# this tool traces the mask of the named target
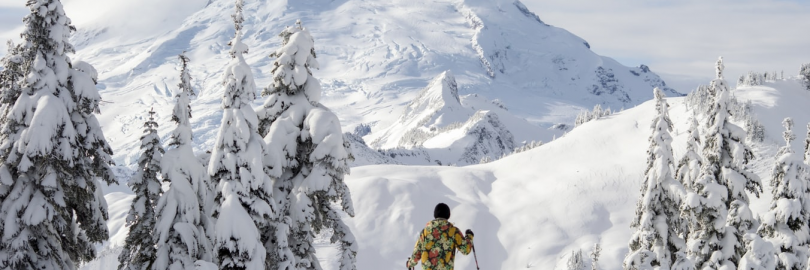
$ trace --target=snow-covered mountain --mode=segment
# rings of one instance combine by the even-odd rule
[[[324,87],[323,103],[332,108],[341,119],[345,132],[364,123],[371,128],[370,140],[410,130],[393,130],[401,115],[431,80],[448,70],[455,74],[458,96],[472,95],[469,103],[490,103],[497,99],[500,107],[509,107],[508,113],[498,112],[482,118],[492,125],[497,117],[513,136],[515,146],[534,140],[549,141],[557,132],[537,132],[558,123],[571,123],[578,112],[597,104],[616,109],[633,106],[649,99],[649,90],[656,86],[664,87],[665,83],[646,66],[630,68],[590,51],[588,43],[563,29],[548,25],[517,0],[341,0],[329,1],[303,0],[259,0],[245,2],[245,42],[251,49],[246,59],[253,69],[259,88],[269,84],[272,61],[267,56],[281,44],[277,34],[300,19],[313,34],[321,69],[314,73]],[[118,164],[131,165],[136,154],[139,120],[149,108],[154,107],[165,124],[168,120],[170,104],[178,81],[177,54],[188,50],[193,87],[200,93],[193,103],[196,152],[209,149],[220,116],[219,101],[222,90],[220,77],[227,61],[227,43],[233,33],[231,18],[233,4],[231,0],[192,1],[166,0],[164,5],[179,9],[176,13],[154,11],[157,22],[164,16],[167,27],[155,32],[133,31],[102,20],[85,19],[78,25],[79,31],[72,39],[78,50],[77,58],[94,64],[98,70],[105,104],[100,119],[116,152]],[[443,122],[464,124],[476,111],[488,109],[469,104],[470,111]],[[540,128],[515,129],[513,120],[527,121]],[[375,147],[393,147],[393,139],[369,144]],[[455,140],[440,143],[467,145],[457,135]],[[484,143],[508,148],[508,143],[489,142]],[[110,9],[133,8],[123,5],[109,5]],[[496,140],[501,137],[490,134],[481,138]],[[444,162],[457,163],[458,157]],[[672,89],[666,88],[671,95],[677,94]]]
[[[451,71],[446,71],[438,76],[409,103],[396,121],[386,128],[367,135],[371,146],[378,149],[395,149],[401,151],[414,150],[426,153],[424,159],[430,163],[463,165],[476,164],[483,158],[496,159],[513,152],[519,141],[526,141],[540,136],[544,137],[553,132],[530,123],[509,113],[504,106],[497,101],[482,102],[478,95],[459,96],[457,83]]]

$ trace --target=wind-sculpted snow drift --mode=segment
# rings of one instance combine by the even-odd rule
[[[543,130],[557,123],[571,123],[579,111],[597,104],[615,109],[631,107],[649,99],[649,90],[659,85],[671,96],[677,94],[646,66],[628,68],[609,58],[597,55],[590,50],[587,42],[565,30],[548,25],[517,0],[400,0],[388,1],[354,0],[319,1],[313,0],[246,1],[245,12],[244,41],[252,50],[245,56],[261,88],[270,84],[272,61],[266,56],[279,47],[281,39],[275,35],[299,19],[313,32],[321,69],[316,71],[324,90],[323,104],[334,109],[346,131],[364,123],[371,127],[370,142],[395,122],[406,107],[432,79],[449,70],[455,75],[459,96],[474,94],[487,102],[495,99],[509,109],[508,114],[497,113],[501,121],[511,118],[524,119]],[[99,70],[100,86],[105,101],[100,118],[114,148],[118,164],[132,165],[135,160],[140,119],[148,108],[155,107],[160,122],[168,122],[178,67],[175,56],[188,50],[193,87],[200,95],[191,103],[195,114],[193,122],[197,152],[210,149],[221,112],[218,106],[222,88],[219,82],[227,62],[228,40],[233,33],[228,14],[232,13],[232,1],[226,0],[188,1],[189,9],[175,14],[187,17],[179,24],[168,23],[169,29],[161,29],[153,35],[135,34],[128,29],[112,26],[102,21],[83,22],[73,40],[79,51],[77,57],[95,65]],[[504,123],[515,138],[516,147],[527,141],[549,141],[556,133],[516,129],[508,123]],[[169,126],[163,124],[159,134],[166,134]],[[444,163],[459,163],[455,158]]]

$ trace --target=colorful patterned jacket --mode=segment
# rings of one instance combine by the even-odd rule
[[[419,237],[410,260],[407,263],[408,268],[415,267],[420,261],[424,270],[454,270],[454,263],[455,251],[457,250],[466,256],[470,253],[473,243],[473,235],[464,236],[460,230],[451,223],[445,219],[440,218],[428,222]]]

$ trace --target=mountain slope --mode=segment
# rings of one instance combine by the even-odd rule
[[[398,269],[410,254],[418,231],[431,218],[433,206],[439,202],[446,202],[453,211],[450,220],[462,229],[470,228],[476,232],[475,243],[480,266],[484,269],[561,269],[571,251],[581,249],[587,252],[595,242],[601,241],[603,251],[600,262],[601,269],[621,269],[621,263],[627,251],[627,242],[632,232],[629,227],[639,194],[638,190],[646,163],[647,139],[651,132],[650,125],[655,107],[653,102],[647,102],[634,108],[581,125],[564,136],[537,148],[482,165],[462,167],[381,165],[355,167],[346,181],[352,192],[356,216],[347,220],[359,243],[358,269]],[[734,90],[733,94],[743,101],[752,101],[752,113],[765,125],[767,138],[762,142],[753,143],[756,157],[753,167],[762,179],[765,190],[761,198],[752,198],[751,209],[756,214],[765,212],[770,204],[770,188],[767,183],[776,150],[782,144],[780,120],[789,116],[800,126],[810,122],[810,114],[805,109],[810,100],[810,92],[803,90],[798,80],[789,80]],[[673,125],[673,149],[677,159],[684,153],[690,113],[683,103],[684,98],[668,98]],[[115,192],[107,195],[112,217],[110,224],[114,243],[122,241],[122,221],[128,196]],[[319,257],[325,265],[335,261],[327,243],[322,240]],[[474,262],[470,256],[458,256],[457,269],[472,269]],[[795,151],[803,151],[803,140],[795,140],[793,147]],[[797,137],[803,137],[803,129],[796,127]]]
[[[597,104],[613,108],[630,107],[648,99],[648,92],[655,86],[663,86],[664,82],[646,67],[628,68],[609,58],[597,55],[589,50],[587,42],[562,29],[547,25],[517,0],[393,0],[338,0],[326,2],[313,0],[261,0],[246,2],[245,42],[251,50],[246,59],[253,69],[259,88],[268,85],[273,62],[267,56],[279,46],[280,40],[276,34],[299,19],[312,31],[321,67],[314,75],[321,80],[325,92],[322,101],[339,115],[345,131],[362,123],[370,125],[374,134],[390,126],[405,107],[431,79],[449,69],[455,75],[460,96],[474,94],[489,100],[497,99],[510,108],[510,113],[543,128],[562,122],[570,123],[579,111]],[[230,15],[233,9],[231,0],[211,0],[206,4],[191,2],[177,16],[189,15],[178,25],[174,17],[167,26],[176,28],[150,35],[139,33],[130,35],[126,28],[110,26],[104,21],[90,20],[78,25],[80,31],[73,39],[78,49],[77,58],[94,64],[100,72],[102,94],[106,102],[100,119],[116,150],[116,159],[122,164],[131,164],[137,138],[132,126],[149,107],[154,107],[163,121],[167,123],[172,94],[178,81],[176,55],[187,50],[193,83],[200,96],[191,104],[195,113],[192,119],[200,151],[210,149],[216,121],[219,117],[220,77],[227,60],[227,42],[233,33]],[[553,135],[549,134],[519,140],[549,140]],[[166,0],[173,5],[181,0]]]

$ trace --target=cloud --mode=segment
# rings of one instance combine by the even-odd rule
[[[762,72],[784,70],[787,75],[796,75],[801,63],[810,63],[810,34],[806,33],[810,26],[810,20],[806,19],[810,11],[810,5],[805,1],[725,0],[701,1],[693,0],[671,1],[627,0],[605,1],[563,0],[522,0],[526,5],[548,23],[565,29],[587,40],[596,52],[616,59],[626,65],[648,64],[656,72],[694,76],[713,76],[715,59],[722,55],[726,61],[728,80],[735,81],[737,76],[750,70]]]
[[[115,32],[126,32],[127,36],[115,38],[138,38],[146,36],[151,36],[167,29],[174,29],[178,26],[191,14],[202,8],[207,4],[209,0],[191,0],[177,1],[155,0],[124,1],[116,0],[62,0],[67,16],[71,18],[72,24],[80,30],[100,30],[104,28],[113,28],[120,31]],[[19,34],[22,29],[22,17],[28,14],[30,10],[25,6],[26,0],[0,0],[0,49],[0,57],[6,53],[6,40],[11,39],[19,41]]]
[[[191,14],[202,8],[207,4],[209,0],[193,0],[177,1],[155,0],[123,1],[99,0],[64,0],[65,10],[72,21],[78,28],[85,28],[93,30],[100,28],[114,28],[125,29],[129,37],[135,38],[144,35],[151,35],[169,29],[173,29],[180,24]]]

